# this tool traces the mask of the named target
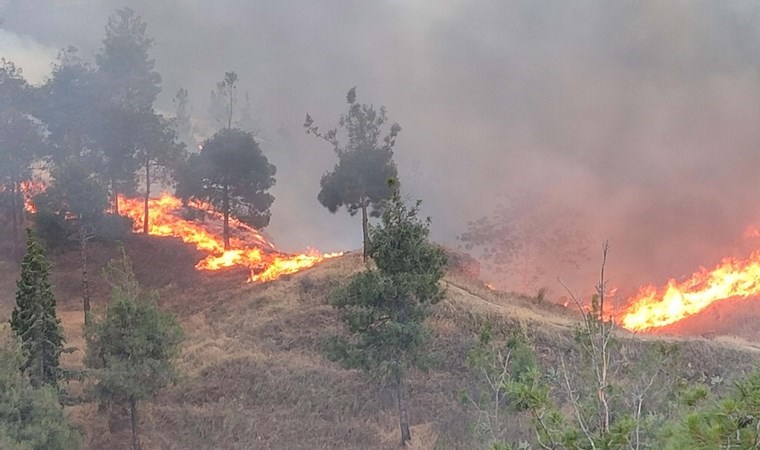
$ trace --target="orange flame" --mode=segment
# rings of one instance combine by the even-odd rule
[[[37,213],[37,209],[33,201],[33,197],[41,193],[46,189],[46,185],[41,181],[28,180],[20,182],[20,188],[24,203],[24,209],[31,214]]]
[[[257,230],[233,218],[230,218],[230,229],[235,235],[230,237],[230,249],[224,250],[222,231],[219,214],[207,211],[209,206],[197,203],[191,206],[205,210],[211,220],[204,222],[202,226],[198,221],[182,219],[177,213],[184,207],[179,199],[168,194],[164,194],[159,198],[149,199],[149,224],[148,235],[177,237],[209,255],[194,266],[199,270],[213,271],[229,267],[247,267],[250,271],[249,282],[267,282],[286,274],[291,274],[310,267],[321,261],[342,255],[342,253],[319,254],[313,251],[306,254],[291,255],[281,252]],[[120,212],[134,220],[134,232],[141,232],[144,214],[144,200],[119,196]]]
[[[673,279],[669,280],[665,288],[659,289],[651,285],[643,287],[620,316],[622,326],[633,331],[644,330],[669,325],[701,311],[715,302],[731,298],[740,298],[744,299],[760,296],[760,252],[755,252],[747,259],[725,258],[712,271],[702,268],[688,279],[680,283]]]

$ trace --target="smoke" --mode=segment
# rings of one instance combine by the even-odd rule
[[[38,83],[43,82],[46,75],[49,71],[49,62],[55,57],[57,50],[54,48],[47,47],[37,42],[29,36],[19,35],[0,28],[0,56],[10,60],[23,69],[25,78],[32,83]]]
[[[227,70],[238,72],[241,92],[249,91],[265,152],[279,168],[270,234],[280,246],[294,250],[313,244],[327,250],[359,247],[361,236],[358,218],[330,214],[315,200],[320,176],[335,163],[330,147],[304,134],[301,125],[307,111],[324,127],[332,127],[345,108],[344,93],[356,84],[360,101],[387,106],[390,119],[403,125],[396,150],[404,190],[411,198],[422,198],[437,240],[452,244],[470,221],[491,212],[500,195],[521,191],[534,192],[578,210],[593,242],[612,241],[609,271],[614,285],[658,282],[692,272],[699,265],[712,266],[720,257],[747,251],[740,239],[744,228],[760,219],[760,196],[756,195],[760,160],[760,29],[756,28],[760,5],[749,1],[606,2],[602,1],[390,0],[367,2],[332,0],[319,2],[223,0],[39,1],[6,0],[0,7],[5,29],[0,36],[0,55],[16,58],[29,75],[50,63],[52,49],[72,44],[92,55],[99,46],[107,16],[119,7],[130,6],[143,16],[156,43],[154,54],[164,81],[160,108],[170,112],[172,96],[181,85],[189,90],[195,114],[205,115],[209,92]],[[583,271],[595,274],[596,258]],[[28,39],[9,44],[8,35]]]

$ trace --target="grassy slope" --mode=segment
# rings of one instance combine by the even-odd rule
[[[265,285],[245,285],[241,272],[198,274],[192,267],[197,255],[175,240],[132,237],[126,248],[144,285],[160,290],[162,307],[178,313],[188,338],[180,363],[183,379],[153,402],[142,407],[143,442],[146,449],[234,449],[267,448],[314,449],[397,448],[398,432],[393,397],[389,391],[365,381],[358,372],[344,370],[324,359],[319,345],[326,336],[340,332],[341,326],[334,311],[325,303],[329,291],[362,267],[359,257],[352,255],[327,262],[315,268]],[[572,345],[571,332],[575,318],[559,306],[533,304],[529,300],[490,291],[476,281],[452,275],[447,278],[449,298],[438,307],[431,323],[437,335],[433,350],[442,357],[439,366],[428,374],[415,374],[409,382],[415,448],[471,448],[467,414],[458,401],[458,392],[472,384],[472,376],[464,361],[483,322],[489,320],[504,328],[520,327],[530,337],[544,366],[555,364],[555,355]],[[744,343],[690,339],[683,342],[682,353],[685,363],[680,374],[691,377],[722,375],[725,379],[754,366],[756,349]],[[95,404],[86,403],[68,408],[74,419],[85,430],[87,449],[128,449],[128,417],[100,412]],[[83,348],[76,253],[55,256],[56,269],[54,277],[61,315],[70,345]],[[13,279],[17,273],[12,264],[0,263],[0,319],[5,319],[12,305]],[[108,293],[97,269],[117,250],[98,247],[93,250],[95,310],[103,306]],[[82,350],[65,356],[65,365],[81,367]],[[69,390],[76,395],[84,389],[73,382]]]

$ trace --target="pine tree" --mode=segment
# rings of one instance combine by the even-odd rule
[[[348,112],[340,117],[339,126],[345,129],[347,140],[343,143],[339,141],[337,127],[323,133],[314,123],[313,118],[307,113],[304,125],[308,134],[313,134],[333,145],[338,161],[333,170],[324,174],[320,182],[321,189],[318,195],[318,201],[332,213],[344,206],[351,216],[361,211],[362,216],[363,244],[363,256],[366,261],[369,250],[369,220],[368,211],[371,206],[373,216],[379,215],[379,206],[394,193],[387,183],[389,179],[398,180],[398,171],[392,155],[397,136],[402,128],[396,123],[392,124],[383,138],[383,128],[387,121],[385,108],[381,107],[377,110],[371,105],[358,103],[356,97],[356,87],[348,91],[346,99],[349,106]]]
[[[381,226],[371,228],[369,253],[377,267],[355,275],[345,287],[333,293],[331,300],[333,306],[339,309],[351,335],[351,339],[335,338],[328,346],[331,359],[341,362],[345,367],[362,369],[373,378],[387,380],[395,388],[398,402],[401,440],[404,445],[411,439],[409,427],[408,404],[404,382],[406,372],[411,367],[425,367],[424,349],[430,334],[424,322],[430,313],[430,306],[443,298],[444,292],[439,282],[444,272],[445,256],[442,250],[428,241],[429,223],[418,220],[419,203],[410,209],[403,203],[397,189],[384,208]]]
[[[197,145],[193,133],[192,118],[191,120],[192,109],[189,102],[189,94],[188,90],[184,88],[180,88],[177,92],[174,99],[172,100],[174,108],[174,116],[172,124],[180,142],[185,144],[185,147],[192,151],[197,151]]]
[[[192,156],[178,178],[177,192],[184,200],[197,199],[210,203],[223,215],[223,233],[225,249],[229,247],[230,237],[229,218],[232,216],[258,229],[264,228],[269,224],[271,216],[270,209],[275,197],[268,192],[275,183],[276,167],[269,162],[251,133],[235,128],[230,129],[224,128],[205,141],[199,154]]]
[[[23,221],[23,204],[21,190],[22,182],[30,179],[32,163],[46,144],[40,125],[30,116],[28,107],[31,89],[24,78],[20,68],[0,56],[0,197],[4,197],[0,203],[12,224],[12,233],[14,256],[15,258],[19,238],[18,231]]]
[[[237,95],[237,86],[238,76],[234,71],[225,73],[224,79],[216,84],[216,90],[211,92],[210,97],[210,107],[209,112],[222,129],[233,129],[233,121],[238,100]]]
[[[24,359],[18,340],[11,336],[6,327],[0,327],[0,449],[27,450],[68,450],[80,448],[80,437],[75,428],[68,422],[56,388],[52,386],[33,387],[28,377],[21,373],[18,369]]]
[[[110,262],[105,271],[106,278],[112,287],[111,297],[112,301],[102,319],[94,321],[84,328],[88,344],[85,363],[92,369],[97,381],[94,393],[103,401],[126,405],[130,409],[133,450],[140,450],[139,425],[139,403],[150,398],[175,379],[174,359],[179,355],[182,336],[181,326],[171,314],[159,310],[153,295],[145,295],[135,277],[129,258],[123,252],[121,257]]]
[[[21,278],[17,283],[16,306],[12,312],[11,327],[15,334],[21,339],[26,361],[21,368],[28,372],[33,386],[56,385],[61,376],[59,365],[59,357],[63,347],[64,339],[59,320],[56,315],[56,303],[49,280],[50,266],[40,245],[36,240],[31,230],[27,228],[27,252],[22,261]]]
[[[102,49],[96,56],[100,88],[101,116],[102,124],[98,138],[104,157],[104,175],[110,183],[114,214],[118,214],[118,194],[133,191],[136,184],[135,173],[145,160],[138,160],[136,152],[156,144],[152,139],[150,123],[154,115],[153,105],[160,90],[161,77],[155,69],[155,60],[149,55],[154,43],[147,33],[147,25],[137,13],[129,8],[124,8],[109,17]]]

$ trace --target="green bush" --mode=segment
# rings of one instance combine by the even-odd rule
[[[80,447],[80,437],[74,428],[68,423],[54,387],[46,386],[37,389],[33,388],[29,379],[18,368],[22,366],[23,360],[18,342],[10,337],[5,330],[0,330],[0,374],[0,448],[18,450],[72,450]]]

